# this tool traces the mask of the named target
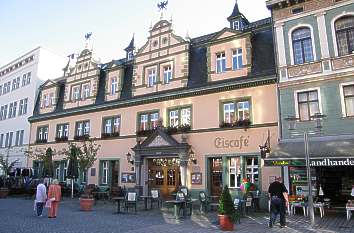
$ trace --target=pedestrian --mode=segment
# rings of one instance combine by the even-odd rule
[[[36,188],[36,195],[35,202],[36,212],[38,217],[42,217],[42,213],[44,205],[47,199],[47,193],[45,185],[43,184],[43,180],[40,180],[39,183]]]
[[[48,212],[48,218],[56,218],[58,209],[59,203],[61,200],[61,186],[59,185],[59,181],[56,179],[54,179],[52,184],[49,187],[48,196],[48,200],[52,201]]]
[[[268,191],[271,204],[270,207],[270,216],[269,227],[273,226],[277,218],[277,215],[280,214],[280,228],[284,228],[286,223],[285,214],[287,205],[288,207],[288,192],[285,186],[282,182],[282,178],[281,177],[277,177],[275,181],[271,184],[270,185]]]

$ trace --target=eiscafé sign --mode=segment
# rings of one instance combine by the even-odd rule
[[[247,147],[249,146],[249,142],[250,136],[239,136],[241,137],[236,137],[231,139],[227,139],[222,137],[218,137],[214,139],[214,146],[217,148],[237,148],[241,150],[242,148]]]

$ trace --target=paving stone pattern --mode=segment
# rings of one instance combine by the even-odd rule
[[[79,211],[79,204],[77,199],[72,200],[67,197],[60,205],[57,219],[48,219],[46,209],[43,217],[36,217],[33,210],[33,201],[23,198],[8,198],[6,199],[0,199],[0,233],[87,233],[91,232],[110,233],[192,233],[216,233],[221,232],[218,227],[217,222],[216,213],[212,212],[205,215],[200,215],[197,210],[193,215],[181,220],[175,220],[173,216],[173,208],[163,208],[162,211],[156,209],[147,211],[143,211],[143,205],[139,206],[139,210],[136,215],[132,212],[128,214],[113,214],[116,210],[116,204],[109,202],[105,204],[100,202],[94,206],[94,211],[90,212],[83,212]],[[281,229],[278,224],[271,229],[267,227],[268,217],[268,213],[257,213],[241,219],[241,224],[235,224],[236,232],[244,233],[279,232],[293,233],[305,232],[311,233],[315,232],[332,233],[345,233],[354,232],[354,220],[346,221],[345,217],[345,213],[334,217],[328,216],[322,220],[317,219],[317,224],[315,229],[310,229],[308,220],[300,215],[292,216],[288,221],[288,227]]]

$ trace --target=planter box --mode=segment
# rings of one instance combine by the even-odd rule
[[[92,207],[94,203],[95,199],[91,198],[79,198],[80,204],[80,210],[83,211],[91,211],[92,209]]]

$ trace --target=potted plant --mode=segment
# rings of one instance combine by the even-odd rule
[[[17,163],[18,159],[12,162],[9,162],[9,150],[8,148],[6,158],[4,155],[0,155],[0,168],[4,173],[4,174],[1,178],[0,176],[1,181],[0,190],[0,198],[5,198],[7,197],[9,193],[9,189],[10,183],[9,184],[7,177],[8,179],[9,174],[16,163]]]
[[[221,230],[226,231],[232,231],[234,228],[234,224],[238,218],[239,216],[236,210],[235,210],[233,202],[229,191],[228,186],[225,186],[221,195],[219,202],[218,214],[219,222]]]
[[[69,143],[68,147],[70,148],[64,152],[67,155],[68,159],[75,160],[77,161],[79,168],[81,173],[85,173],[86,174],[88,169],[93,166],[94,163],[97,159],[97,154],[100,148],[100,146],[95,143],[93,139],[89,139],[84,141],[83,145],[80,147],[77,145],[73,143]],[[83,211],[91,211],[94,203],[94,199],[92,195],[91,194],[92,190],[90,191],[86,186],[84,194],[79,198],[80,202],[80,209]],[[76,159],[72,158],[76,157]]]

